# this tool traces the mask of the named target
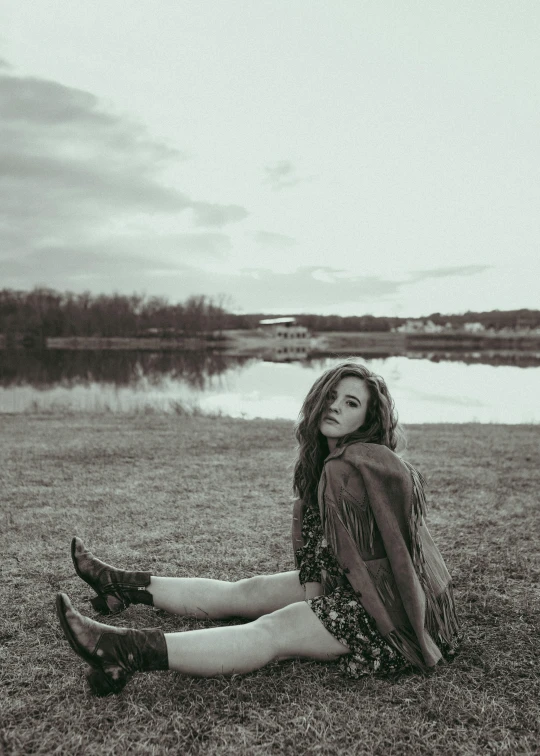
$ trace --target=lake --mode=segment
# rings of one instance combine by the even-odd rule
[[[228,357],[219,352],[136,352],[48,350],[44,352],[0,352],[0,413],[15,413],[36,411],[125,412],[152,409],[175,412],[184,408],[248,418],[260,417],[296,419],[302,401],[313,382],[323,370],[339,361],[328,356],[281,363],[257,359]],[[485,362],[477,355],[476,360],[444,359],[439,355],[417,356],[366,357],[363,362],[386,379],[403,423],[469,422],[519,424],[540,422],[540,366],[534,363],[526,366]]]

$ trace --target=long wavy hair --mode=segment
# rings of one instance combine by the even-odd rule
[[[329,451],[328,442],[319,429],[321,417],[327,409],[330,395],[340,381],[346,377],[356,377],[365,382],[369,395],[365,421],[359,429],[337,440],[338,446],[357,441],[382,444],[394,451],[404,438],[403,430],[399,424],[394,402],[383,378],[369,370],[366,366],[350,358],[325,371],[315,382],[304,400],[295,429],[298,446],[293,478],[293,487],[295,495],[314,504],[317,499],[317,489],[324,461]]]

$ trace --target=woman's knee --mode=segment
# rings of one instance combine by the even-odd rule
[[[273,612],[292,603],[303,600],[304,594],[298,579],[298,571],[288,572],[270,575],[259,575],[249,578],[242,579],[232,584],[231,589],[234,603],[238,609],[242,609],[243,616],[257,617],[261,615]]]
[[[260,618],[253,624],[258,626],[259,631],[264,638],[265,642],[272,651],[272,659],[284,659],[296,657],[303,657],[326,661],[334,660],[349,652],[348,648],[337,640],[324,626],[316,616],[306,602],[297,602]]]
[[[265,576],[254,576],[249,578],[244,578],[232,583],[231,588],[232,591],[237,598],[243,602],[248,603],[255,601],[259,598],[264,591],[264,584]]]

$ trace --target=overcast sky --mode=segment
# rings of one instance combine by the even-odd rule
[[[272,313],[308,312],[413,316],[435,312],[540,307],[540,2],[529,0],[165,0],[0,0],[0,288],[28,289],[40,284],[57,290],[159,294],[176,303],[193,294],[226,295],[231,309]]]

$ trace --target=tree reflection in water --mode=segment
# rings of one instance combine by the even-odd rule
[[[99,383],[120,387],[135,387],[143,380],[158,388],[166,380],[179,380],[194,389],[205,390],[213,378],[235,367],[241,367],[251,361],[253,357],[228,356],[219,351],[159,351],[103,350],[45,350],[41,351],[19,350],[0,350],[0,386],[5,388],[16,386],[30,386],[36,389],[48,389],[60,386],[67,388]],[[532,352],[507,351],[498,353],[490,352],[466,353],[453,352],[409,353],[408,358],[429,360],[433,362],[462,362],[466,364],[512,365],[518,367],[531,367],[540,365],[540,354]],[[306,369],[322,368],[327,358],[336,358],[334,354],[319,353],[310,355],[301,363]],[[386,359],[390,355],[363,353],[358,359]]]
[[[0,352],[0,385],[5,388],[15,386],[30,386],[36,389],[48,389],[58,386],[68,388],[95,383],[109,384],[118,387],[135,386],[144,379],[156,387],[169,379],[181,380],[192,388],[204,390],[213,377],[220,375],[233,367],[245,364],[250,358],[229,357],[217,351],[153,352],[118,350],[46,350],[37,352],[18,350]]]

